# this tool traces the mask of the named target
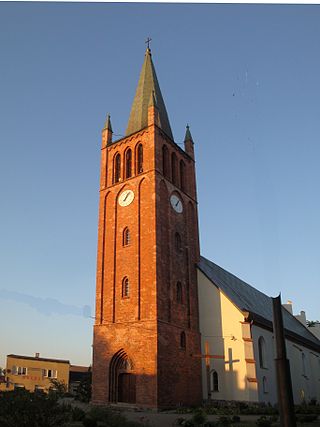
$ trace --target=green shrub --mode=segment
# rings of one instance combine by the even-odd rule
[[[209,415],[217,415],[218,413],[218,408],[217,408],[213,406],[206,406],[205,408],[205,412]]]
[[[76,390],[75,395],[76,400],[87,403],[91,400],[92,384],[92,373],[88,372],[81,380]]]
[[[203,425],[206,421],[207,419],[207,415],[202,408],[197,408],[194,413],[191,419],[191,422],[196,426]]]
[[[32,393],[24,389],[0,393],[0,427],[60,427],[65,423],[71,419],[71,407],[66,405],[59,405],[56,396],[48,395],[44,393]]]
[[[73,406],[71,416],[72,414],[72,420],[75,421],[82,421],[85,417],[86,413],[81,409],[77,407],[74,407]]]
[[[97,427],[98,423],[96,422],[98,421],[88,416],[85,416],[85,417],[82,421],[84,427]]]
[[[303,414],[301,415],[296,415],[297,420],[300,422],[312,422],[317,420],[318,419],[318,415],[314,414]]]
[[[230,417],[226,416],[223,416],[219,417],[219,425],[224,426],[230,425],[232,421]]]
[[[256,425],[260,427],[270,427],[272,425],[272,421],[271,419],[266,417],[267,416],[263,416],[261,417],[256,421]]]
[[[180,417],[175,420],[173,425],[176,426],[184,426],[186,421],[186,419],[182,417]]]

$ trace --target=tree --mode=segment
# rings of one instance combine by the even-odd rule
[[[49,395],[50,394],[55,396],[58,398],[64,397],[67,392],[67,387],[64,381],[61,381],[57,379],[50,379]]]
[[[84,402],[89,402],[91,399],[92,378],[92,374],[90,370],[81,380],[76,390],[76,394],[75,396],[77,400]]]
[[[309,328],[314,327],[315,327],[315,326],[320,324],[320,321],[318,320],[313,321],[311,320],[307,320],[307,325]]]

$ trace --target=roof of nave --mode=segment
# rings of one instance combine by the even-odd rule
[[[201,256],[198,266],[208,279],[224,293],[241,311],[245,311],[250,313],[250,318],[255,322],[264,325],[268,327],[272,327],[273,312],[272,307],[272,299],[260,291],[214,263]],[[283,320],[286,336],[296,339],[302,339],[305,343],[320,351],[320,341],[297,319],[283,307],[282,310]]]

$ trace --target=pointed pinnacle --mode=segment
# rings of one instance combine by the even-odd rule
[[[150,95],[150,99],[149,102],[148,107],[152,106],[158,108],[157,106],[157,102],[156,97],[154,90],[153,89]]]
[[[189,140],[193,142],[192,136],[190,130],[189,126],[187,123],[185,137],[184,141],[189,141]]]
[[[105,122],[104,129],[108,129],[109,130],[113,133],[111,122],[110,116],[111,115],[107,114],[107,117]]]

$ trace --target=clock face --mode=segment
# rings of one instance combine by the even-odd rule
[[[134,199],[134,192],[131,190],[126,190],[122,192],[119,197],[119,205],[122,206],[127,206],[131,204]]]
[[[183,207],[181,199],[175,194],[172,194],[170,198],[170,202],[173,209],[178,213],[182,213],[183,211]]]

